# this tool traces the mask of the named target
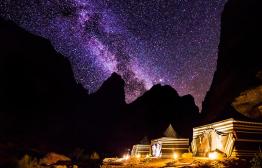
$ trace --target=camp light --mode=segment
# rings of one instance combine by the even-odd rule
[[[141,158],[141,154],[136,154],[136,158],[139,159]]]
[[[218,159],[218,153],[216,152],[210,152],[208,155],[209,159],[213,160]]]
[[[125,154],[124,156],[123,154],[123,159],[126,160],[128,160],[130,158],[129,154]]]
[[[178,158],[178,153],[174,152],[173,155],[173,159],[177,160]]]

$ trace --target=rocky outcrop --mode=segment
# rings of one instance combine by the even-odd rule
[[[251,0],[247,1],[243,0],[229,0],[226,4],[222,15],[221,24],[221,31],[219,49],[218,53],[217,68],[210,88],[203,103],[202,114],[205,122],[210,122],[231,117],[238,118],[247,119],[231,105],[235,98],[240,95],[241,92],[256,87],[261,84],[261,81],[256,77],[258,72],[262,69],[261,45],[262,21],[262,15],[261,10],[262,6],[260,0]]]
[[[236,97],[233,102],[232,105],[237,111],[246,116],[253,119],[257,119],[262,118],[262,85],[258,86],[258,87],[247,90],[244,91],[240,93],[240,96]]]
[[[110,77],[105,81],[99,89],[99,90],[92,94],[93,98],[98,100],[101,102],[107,103],[108,106],[122,106],[126,104],[125,101],[125,93],[124,86],[125,88],[125,83],[121,76],[116,73],[112,73]]]
[[[70,62],[62,55],[55,50],[49,41],[41,37],[32,34],[24,30],[13,23],[0,18],[0,68],[1,66],[0,87],[1,91],[0,98],[1,102],[0,111],[0,129],[1,131],[0,142],[2,139],[18,141],[19,144],[28,144],[37,146],[42,145],[57,146],[57,144],[68,144],[68,134],[74,132],[74,124],[72,121],[73,111],[75,111],[78,104],[83,98],[88,95],[87,91],[80,85],[76,83],[71,67]]]
[[[133,127],[136,131],[139,136],[138,137],[142,139],[142,137],[147,136],[150,138],[162,137],[165,130],[171,123],[174,128],[178,136],[183,137],[191,137],[192,128],[195,124],[199,116],[197,105],[196,107],[193,97],[190,95],[183,96],[179,96],[177,92],[171,87],[166,85],[162,86],[159,84],[154,86],[148,91],[140,97],[135,101],[129,105],[128,112],[132,115],[130,116],[132,123]]]
[[[123,104],[119,96],[124,100],[124,80],[118,75],[114,73],[102,84],[101,89],[90,95],[91,99],[88,106],[88,111],[91,112],[93,117],[91,121],[84,117],[86,122],[92,125],[91,129],[82,126],[82,130],[90,133],[95,142],[93,144],[98,143],[105,149],[109,151],[115,151],[121,153],[124,148],[130,147],[134,144],[139,143],[144,137],[148,137],[149,139],[162,137],[167,127],[168,127],[171,123],[178,136],[191,138],[192,132],[192,128],[195,126],[199,116],[198,108],[195,104],[194,99],[191,95],[179,96],[177,92],[172,87],[167,85],[163,86],[159,84],[154,86],[140,97],[130,104]]]

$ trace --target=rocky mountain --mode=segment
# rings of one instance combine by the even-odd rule
[[[11,136],[15,139],[19,139],[20,142],[33,140],[29,142],[42,143],[39,141],[48,141],[46,137],[49,139],[59,140],[67,136],[68,131],[72,126],[69,121],[65,126],[58,123],[66,123],[67,119],[71,117],[71,113],[76,107],[78,101],[88,93],[80,85],[75,82],[73,73],[69,61],[63,56],[55,51],[53,47],[49,41],[43,38],[34,35],[20,28],[11,22],[0,19],[0,47],[1,87],[0,127],[3,137]]]
[[[181,96],[170,86],[155,85],[149,90],[131,104],[125,104],[125,82],[118,74],[114,73],[105,81],[97,92],[91,94],[75,81],[73,73],[69,61],[62,55],[55,50],[48,40],[30,33],[24,30],[11,22],[0,19],[0,50],[1,86],[0,127],[1,131],[0,142],[13,143],[17,146],[25,148],[36,148],[42,150],[57,150],[62,152],[60,153],[68,152],[76,147],[81,147],[90,150],[108,151],[122,153],[123,149],[137,143],[145,137],[154,138],[162,136],[167,127],[172,124],[178,136],[187,137],[191,137],[192,129],[198,116],[198,109],[191,95]]]
[[[222,15],[221,24],[221,29],[220,42],[218,52],[217,68],[210,88],[203,103],[202,114],[205,122],[214,121],[231,117],[242,119],[250,119],[250,118],[259,120],[262,117],[253,117],[233,106],[232,103],[236,98],[246,93],[247,90],[255,88],[262,84],[262,80],[258,77],[262,70],[262,52],[261,48],[262,22],[262,12],[261,14],[262,4],[260,0],[229,0],[226,4]],[[254,103],[252,96],[246,96],[245,102],[243,99],[244,104],[249,104],[249,101],[258,111],[260,108],[260,115],[261,113],[261,106],[262,100],[259,99]]]
[[[171,123],[177,133],[181,137],[191,137],[192,133],[192,127],[195,125],[199,115],[198,107],[195,104],[194,99],[191,95],[179,96],[177,92],[170,86],[166,85],[163,86],[159,84],[154,86],[147,92],[132,103],[128,105],[128,111],[131,115],[132,124],[135,130],[139,130],[140,137],[148,135],[150,139],[151,138],[162,137],[165,130]]]
[[[110,105],[120,106],[126,104],[125,101],[125,93],[124,91],[125,83],[121,76],[116,73],[112,73],[110,77],[106,80],[95,94],[93,94],[94,98],[100,100],[100,101],[105,100],[103,101],[110,100]]]
[[[104,146],[108,151],[112,151],[120,149],[119,153],[123,152],[122,150],[127,147],[131,147],[132,145],[140,142],[144,138],[150,139],[164,136],[164,132],[171,123],[179,137],[190,137],[191,139],[193,125],[195,126],[199,116],[199,112],[198,108],[195,104],[194,99],[191,95],[179,96],[177,92],[172,87],[167,85],[163,86],[159,84],[154,86],[140,97],[130,104],[125,104],[123,100],[124,98],[124,82],[122,78],[114,72],[104,83],[99,90],[91,95],[89,109],[93,107],[93,111],[98,115],[92,119],[93,123],[93,127],[97,128],[94,130],[89,130],[88,132],[94,131],[93,136],[96,142],[102,140],[99,146]],[[122,100],[118,98],[122,96]]]

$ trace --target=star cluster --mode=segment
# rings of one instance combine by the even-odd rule
[[[211,83],[216,64],[220,22],[221,13],[226,0],[47,0],[43,1],[25,0],[14,1],[2,0],[0,3],[0,15],[5,18],[12,20],[27,30],[33,33],[49,39],[57,51],[61,53],[70,60],[76,80],[93,93],[100,87],[104,80],[108,78],[112,72],[116,72],[122,76],[126,83],[126,101],[131,102],[155,84],[158,83],[170,85],[177,90],[180,95],[191,94],[195,97],[196,104],[200,106]]]

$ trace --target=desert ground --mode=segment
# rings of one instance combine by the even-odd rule
[[[193,158],[182,158],[177,160],[171,159],[146,158],[144,159],[131,158],[127,160],[119,158],[106,158],[103,163],[102,168],[170,168],[177,167],[181,168],[183,167],[188,168],[192,167],[199,168],[209,167],[220,168],[235,167],[242,168],[250,167],[250,163],[247,159],[231,158],[227,158],[216,160],[212,160],[207,158],[195,157]]]

